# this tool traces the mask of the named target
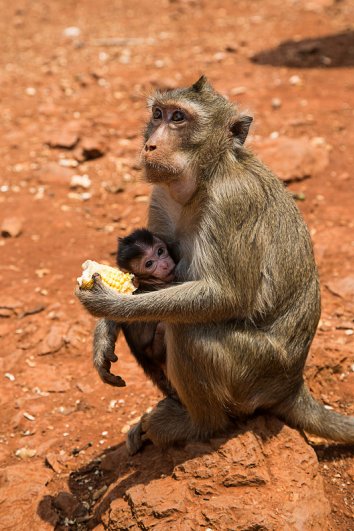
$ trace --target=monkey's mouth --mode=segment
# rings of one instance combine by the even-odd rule
[[[182,173],[183,169],[171,165],[158,162],[153,162],[144,160],[143,163],[143,167],[145,171],[146,178],[148,182],[161,182],[175,178]]]

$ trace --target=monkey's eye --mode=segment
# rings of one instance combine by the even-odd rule
[[[152,267],[153,263],[153,262],[154,261],[150,260],[145,263],[145,267],[148,269]]]
[[[156,120],[160,120],[162,117],[162,112],[159,108],[155,108],[153,112],[153,119]]]
[[[157,252],[158,257],[159,256],[162,256],[164,253],[164,248],[162,247],[160,247]]]
[[[177,110],[173,112],[172,116],[172,120],[175,122],[181,122],[185,120],[185,114],[184,112],[180,110]]]

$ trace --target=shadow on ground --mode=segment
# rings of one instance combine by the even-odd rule
[[[354,31],[350,30],[338,34],[317,38],[311,38],[298,41],[293,40],[285,41],[275,48],[263,51],[256,54],[251,58],[252,62],[263,65],[281,66],[306,68],[354,67]]]

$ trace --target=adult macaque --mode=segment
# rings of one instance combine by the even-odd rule
[[[161,323],[120,323],[103,319],[98,322],[95,329],[93,346],[94,358],[94,364],[101,378],[104,382],[117,387],[125,386],[125,381],[119,376],[113,375],[110,371],[111,363],[118,359],[114,352],[115,343],[121,328],[134,356],[145,372],[164,394],[173,394],[165,375],[166,364],[165,325]],[[146,229],[137,229],[131,234],[123,238],[119,238],[117,257],[117,264],[122,271],[133,273],[139,281],[138,293],[164,287],[174,280],[175,263],[166,244]]]
[[[180,400],[166,397],[128,433],[128,450],[135,453],[146,438],[161,446],[208,437],[226,428],[233,418],[251,414],[259,409],[271,411],[290,425],[320,436],[344,442],[354,442],[354,419],[328,410],[312,398],[303,380],[303,368],[320,316],[319,282],[309,234],[294,202],[280,181],[243,146],[251,121],[249,117],[240,115],[231,104],[214,90],[203,76],[191,87],[156,93],[150,100],[151,118],[147,126],[141,157],[146,180],[154,185],[150,204],[148,228],[165,242],[179,241],[181,259],[176,266],[175,277],[180,284],[161,290],[132,296],[118,295],[98,283],[91,291],[78,291],[79,300],[93,315],[120,322],[151,321],[166,321],[167,375]]]

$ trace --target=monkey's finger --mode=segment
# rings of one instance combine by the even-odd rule
[[[104,354],[104,358],[105,358],[111,362],[116,362],[118,359],[117,355],[113,352],[105,352]]]
[[[108,371],[104,370],[100,370],[99,373],[101,378],[103,382],[116,387],[124,387],[126,386],[126,382],[118,375],[114,375]]]

